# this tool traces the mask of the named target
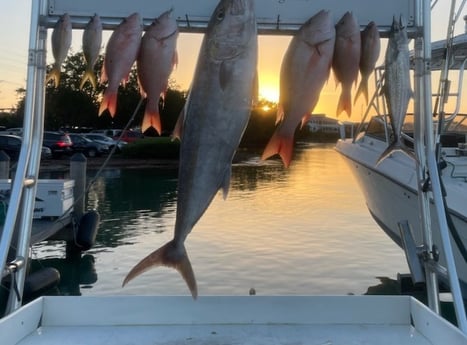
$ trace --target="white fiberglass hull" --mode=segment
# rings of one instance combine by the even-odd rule
[[[387,146],[383,141],[369,137],[364,137],[354,143],[351,139],[339,140],[335,148],[345,158],[364,195],[369,210],[372,216],[380,226],[398,245],[402,247],[402,242],[398,222],[409,221],[417,245],[423,244],[420,220],[415,160],[401,152],[396,152],[376,166],[376,163],[381,154]],[[451,178],[453,171],[443,171],[443,182],[447,192],[447,202],[450,215],[463,243],[467,247],[467,187],[465,181]],[[456,244],[452,241],[457,271],[463,292],[467,295],[467,265]],[[441,252],[439,263],[445,267],[445,258],[443,254],[437,218],[433,203],[431,203],[431,220],[434,243]],[[447,275],[442,275],[442,281],[447,283]]]

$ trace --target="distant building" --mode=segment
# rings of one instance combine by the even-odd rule
[[[312,114],[309,120],[306,124],[309,134],[311,141],[334,141],[339,138],[348,137],[352,137],[355,124],[352,122],[343,122],[336,119],[327,117],[325,114]]]
[[[324,114],[312,114],[310,119],[307,123],[308,128],[310,132],[315,133],[319,132],[324,133],[334,134],[339,133],[339,127],[340,127],[338,119],[329,118]]]

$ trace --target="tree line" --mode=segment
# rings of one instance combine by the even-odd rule
[[[85,70],[85,61],[82,52],[69,54],[62,67],[60,83],[56,88],[50,84],[46,85],[44,126],[45,130],[71,129],[76,128],[80,130],[110,128],[124,128],[128,123],[141,99],[137,79],[136,67],[132,68],[126,85],[118,87],[117,110],[114,119],[106,112],[101,116],[97,115],[101,98],[106,86],[98,84],[97,89],[93,89],[89,83],[85,84],[82,90],[78,89]],[[276,104],[265,100],[260,100],[256,107],[252,110],[250,123],[247,128],[242,142],[244,146],[262,146],[267,142],[275,127]],[[162,136],[171,134],[180,113],[186,101],[187,91],[182,89],[171,79],[169,85],[163,106],[161,105],[161,119],[163,131]],[[0,125],[7,128],[16,127],[22,127],[25,104],[25,88],[16,89],[18,99],[14,112],[0,114]],[[141,124],[144,112],[144,100],[129,127],[136,127]],[[95,74],[100,75],[104,57],[101,54],[95,66]],[[157,135],[156,130],[150,129],[144,133],[149,136]],[[51,69],[53,65],[48,65],[47,72]]]

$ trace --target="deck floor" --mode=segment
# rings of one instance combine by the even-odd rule
[[[146,345],[173,344],[208,345],[245,344],[272,345],[276,344],[311,345],[331,345],[368,344],[388,345],[401,344],[424,345],[433,344],[409,326],[353,325],[189,325],[168,325],[164,326],[126,326],[46,327],[40,328],[33,334],[22,340],[18,345],[98,345],[106,344],[121,345]]]

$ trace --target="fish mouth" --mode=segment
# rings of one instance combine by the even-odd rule
[[[234,16],[241,15],[242,15],[245,13],[246,9],[246,1],[244,0],[234,0],[231,5],[229,13]]]

